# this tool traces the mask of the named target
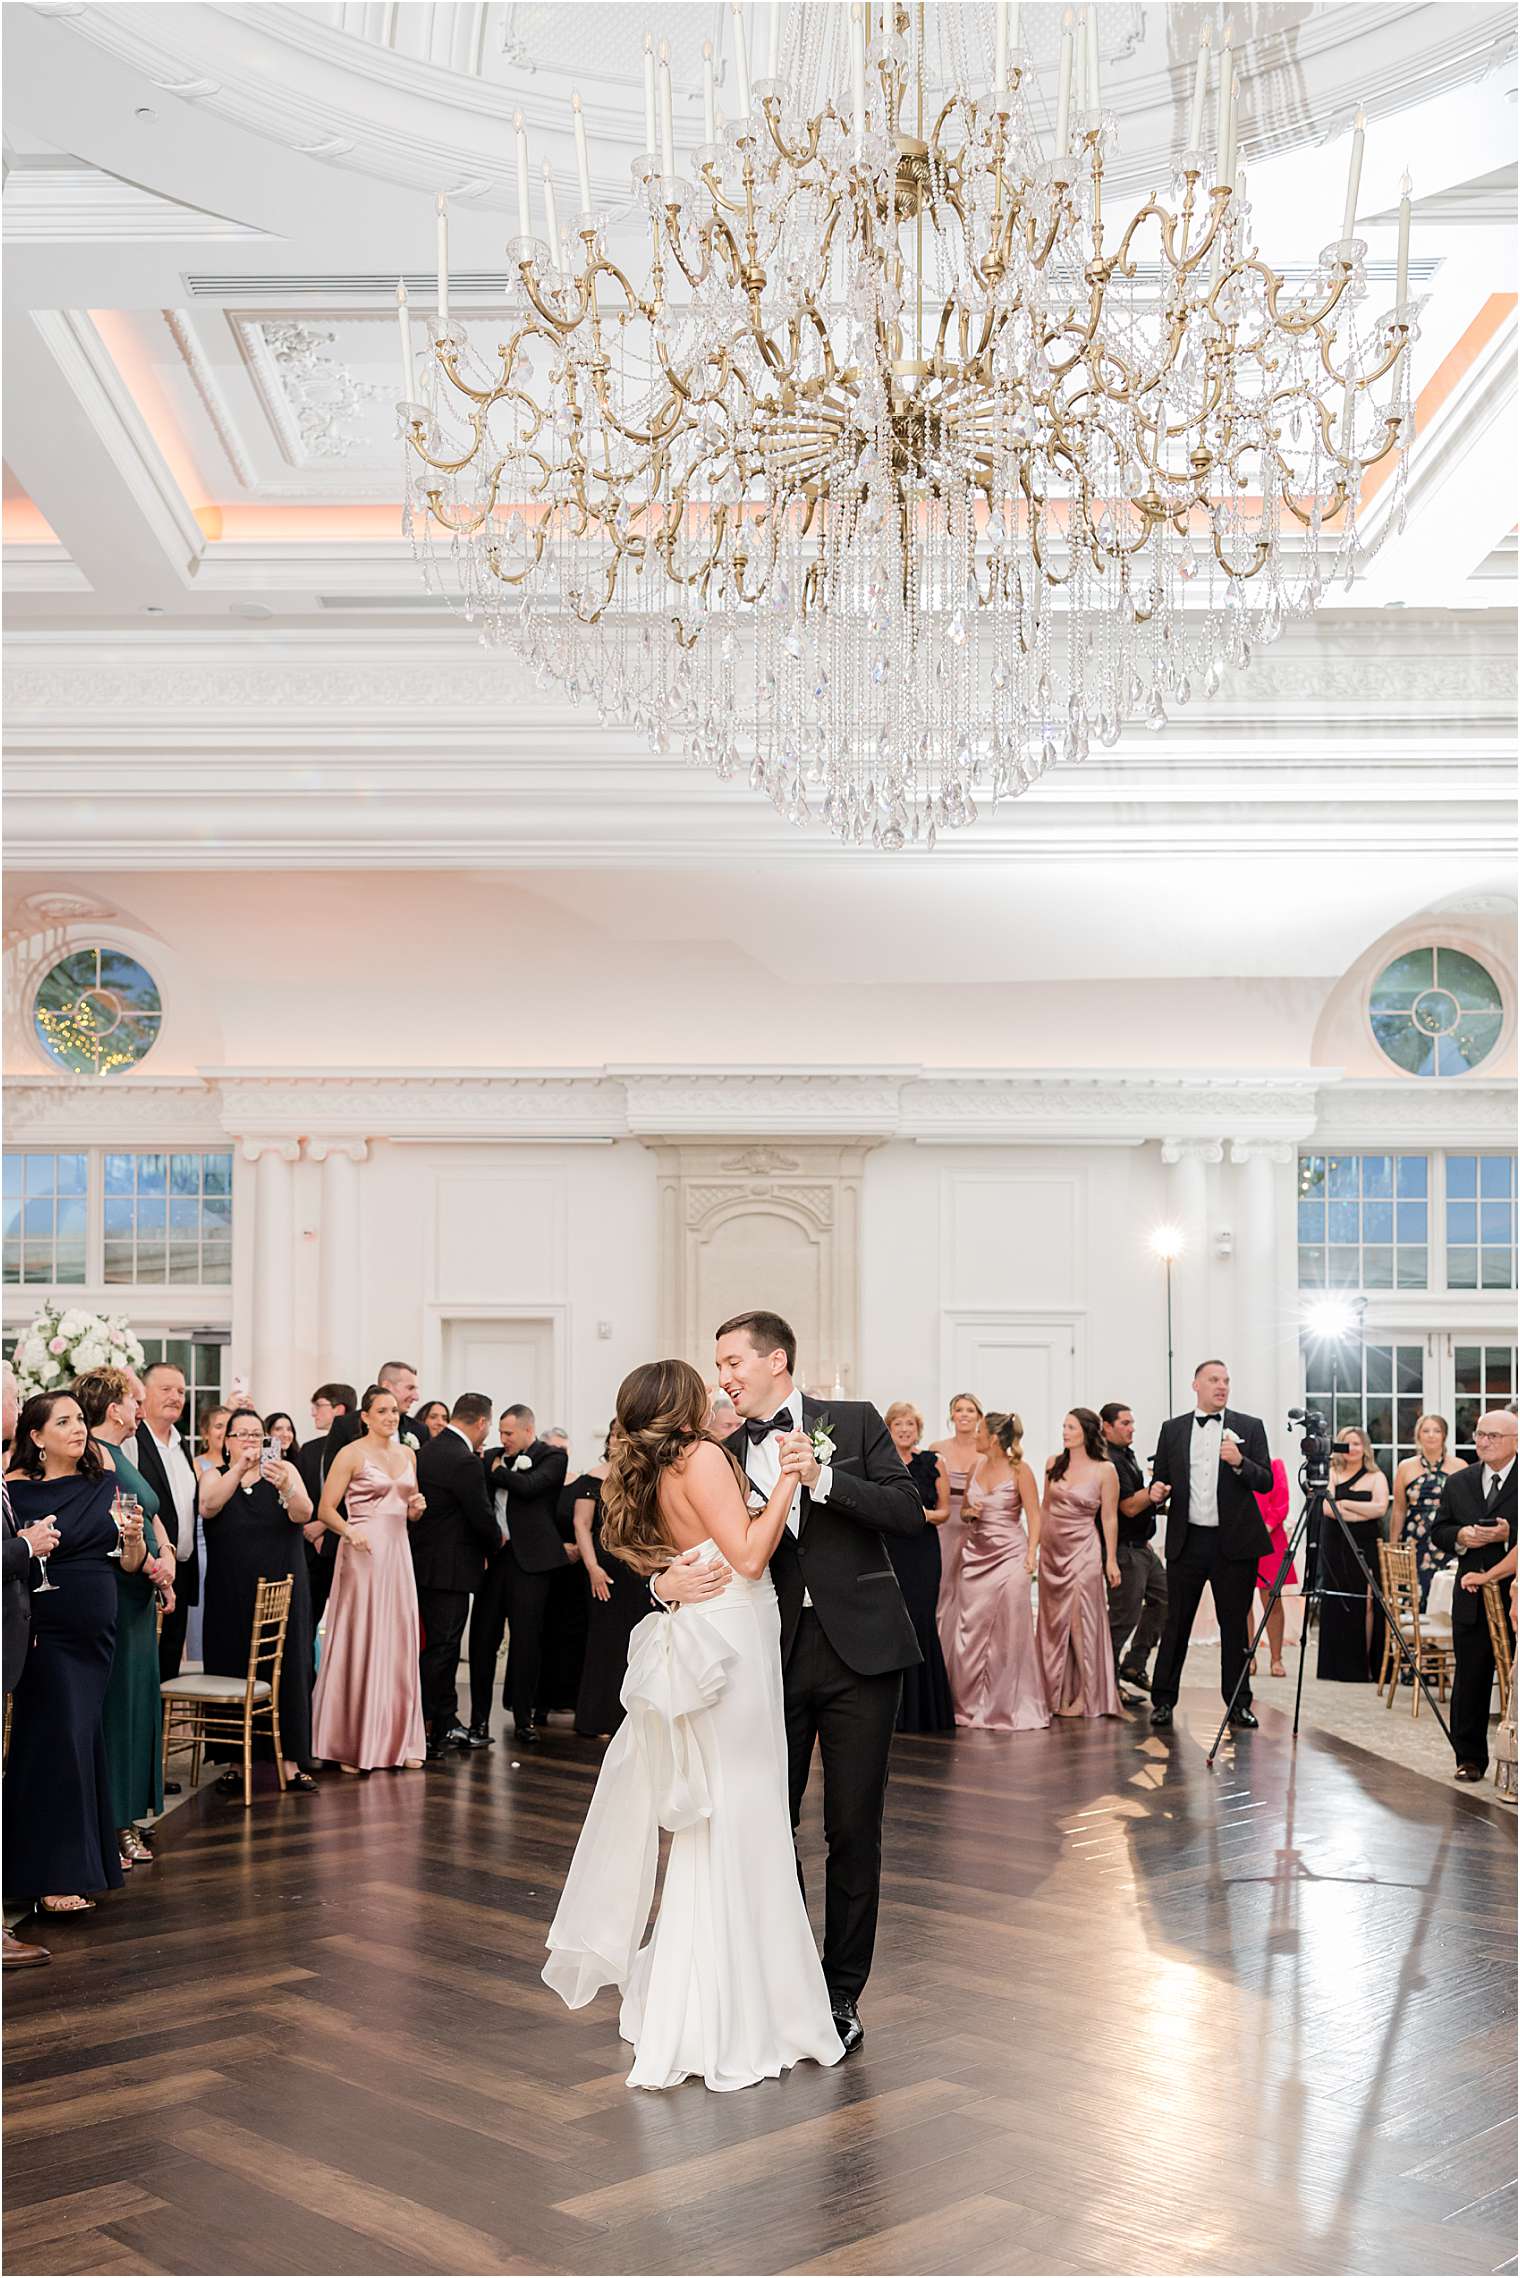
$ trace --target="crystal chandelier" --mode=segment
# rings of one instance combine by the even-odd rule
[[[439,199],[439,306],[420,380],[401,302],[408,525],[427,575],[490,638],[518,642],[540,678],[727,776],[745,772],[785,816],[882,849],[927,843],[1138,721],[1153,729],[1354,575],[1401,516],[1412,422],[1406,178],[1394,308],[1369,316],[1364,244],[1353,237],[1363,138],[1358,114],[1342,228],[1317,259],[1284,276],[1258,258],[1238,133],[1239,84],[1231,51],[1200,44],[1183,149],[1163,185],[1117,221],[1104,197],[1116,126],[1101,102],[1093,9],[1065,15],[1053,105],[1020,45],[1018,8],[837,6],[771,6],[769,73],[750,85],[744,8],[734,6],[734,121],[717,113],[712,53],[704,50],[705,141],[677,156],[668,57],[645,40],[645,141],[625,209],[593,211],[584,122],[574,102],[579,208],[563,230],[546,166],[543,229],[534,230],[525,126],[516,118],[518,224],[508,314],[486,356],[448,314],[446,209]],[[1373,513],[1369,471],[1393,459],[1393,485]],[[642,272],[614,246],[643,237]]]

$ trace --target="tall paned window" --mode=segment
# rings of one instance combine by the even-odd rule
[[[1448,1155],[1445,1162],[1447,1286],[1452,1289],[1510,1289],[1516,1287],[1516,1160],[1513,1155]]]
[[[6,1150],[3,1165],[3,1283],[76,1286],[86,1282],[87,1190],[88,1157],[84,1154]]]
[[[1508,1406],[1515,1395],[1517,1383],[1515,1343],[1475,1341],[1457,1341],[1453,1351],[1455,1395],[1452,1421],[1455,1452],[1463,1461],[1476,1461],[1475,1429],[1478,1417],[1487,1409]]]
[[[1353,1426],[1364,1431],[1389,1481],[1398,1462],[1415,1452],[1414,1429],[1424,1404],[1425,1352],[1423,1340],[1357,1342],[1354,1338],[1305,1340],[1306,1402],[1326,1415],[1336,1435]]]
[[[232,1279],[232,1153],[230,1149],[50,1152],[16,1149],[4,1151],[3,1283],[8,1286],[63,1287],[229,1287]]]
[[[1300,1156],[1299,1169],[1298,1236],[1300,1287],[1362,1290],[1423,1289],[1428,1286],[1430,1158],[1426,1155],[1358,1154]]]

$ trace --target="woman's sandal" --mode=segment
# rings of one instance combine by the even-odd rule
[[[1270,1674],[1273,1678],[1285,1678],[1287,1674],[1285,1664],[1279,1660],[1275,1660],[1271,1663]]]
[[[39,1897],[34,1904],[34,1910],[38,1915],[51,1919],[59,1919],[96,1910],[96,1901],[87,1897],[74,1897],[72,1902],[56,1903],[45,1897]]]
[[[285,1784],[285,1792],[309,1793],[316,1792],[318,1785],[317,1781],[304,1771],[298,1771],[292,1774],[287,1774]]]
[[[243,1784],[243,1773],[239,1768],[229,1767],[216,1781],[216,1792],[226,1795],[241,1791]]]

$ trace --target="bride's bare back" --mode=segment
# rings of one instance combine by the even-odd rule
[[[763,1511],[751,1518],[734,1466],[723,1450],[710,1441],[697,1442],[683,1459],[664,1473],[658,1490],[661,1522],[675,1550],[684,1553],[711,1539],[736,1572],[754,1580],[765,1572],[795,1494],[797,1479],[784,1471]]]

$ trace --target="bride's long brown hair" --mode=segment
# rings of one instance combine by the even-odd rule
[[[654,1574],[671,1561],[674,1547],[664,1530],[659,1509],[660,1476],[685,1459],[695,1445],[703,1441],[723,1445],[705,1426],[711,1397],[700,1373],[686,1361],[671,1359],[643,1364],[630,1372],[619,1387],[608,1474],[602,1490],[601,1546],[641,1574]]]

